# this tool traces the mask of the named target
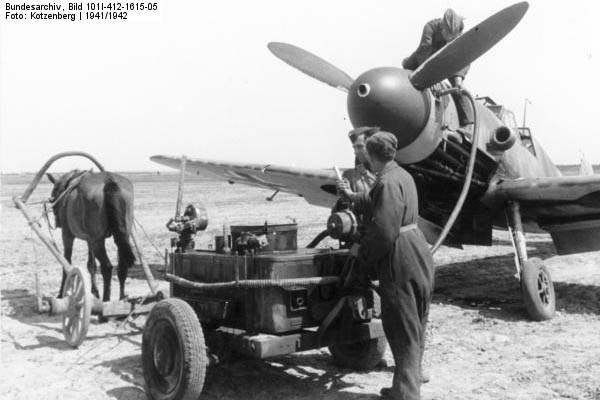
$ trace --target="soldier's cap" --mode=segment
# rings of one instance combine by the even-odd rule
[[[449,8],[444,12],[443,20],[450,32],[456,34],[461,33],[464,27],[464,17],[459,15],[453,9]]]
[[[379,127],[375,127],[363,126],[364,127],[359,127],[351,130],[348,134],[349,139],[353,143],[359,136],[364,134],[366,138],[367,138],[371,136],[377,132],[381,130],[380,129]]]
[[[397,145],[398,145],[396,137],[392,133],[384,131],[379,131],[370,137],[366,142],[366,146],[368,153],[378,159],[383,160],[390,160],[394,159],[396,152]]]

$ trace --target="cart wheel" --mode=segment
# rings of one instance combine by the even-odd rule
[[[523,263],[521,279],[521,288],[524,303],[529,314],[533,320],[542,321],[552,319],[555,313],[555,293],[551,277],[547,269],[543,263],[539,258],[532,258]]]
[[[357,342],[345,343],[331,343],[328,347],[336,364],[341,367],[359,370],[369,370],[373,368],[382,361],[386,347],[386,342],[385,338],[376,338]]]
[[[90,317],[92,308],[91,279],[87,270],[74,266],[67,275],[64,288],[64,297],[67,301],[67,309],[63,316],[62,324],[63,328],[63,332],[67,343],[73,347],[77,347],[85,340],[89,326]]]
[[[155,400],[185,399],[194,400],[198,399],[202,391],[208,359],[202,328],[194,311],[190,305],[181,299],[170,298],[161,301],[153,308],[147,319],[142,338],[142,364],[144,377],[150,397]]]

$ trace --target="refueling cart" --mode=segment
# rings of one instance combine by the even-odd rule
[[[165,275],[170,284],[170,297],[159,302],[149,314],[143,334],[142,347],[143,374],[151,397],[155,399],[198,399],[202,390],[207,366],[236,353],[261,359],[327,346],[336,364],[353,369],[371,369],[382,360],[386,344],[379,316],[380,310],[378,295],[370,288],[345,287],[342,283],[354,260],[347,249],[297,248],[297,224],[268,224],[224,227],[222,234],[214,237],[214,248],[210,250],[197,250],[190,246],[191,235],[207,228],[208,222],[205,210],[196,203],[186,207],[187,215],[170,220],[166,227],[178,234],[168,255]],[[348,229],[332,223],[332,231]]]

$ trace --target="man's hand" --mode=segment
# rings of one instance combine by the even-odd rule
[[[166,226],[168,230],[172,231],[173,232],[180,233],[182,232],[184,227],[182,222],[175,221],[172,217],[167,224]]]
[[[462,89],[463,77],[461,76],[454,76],[453,79],[453,83],[452,81],[453,86],[457,88]]]
[[[349,252],[351,256],[355,257],[356,258],[358,257],[358,253],[359,253],[360,246],[358,243],[354,243],[350,248]]]
[[[355,193],[351,190],[349,182],[346,180],[337,180],[336,183],[336,187],[339,194],[343,198],[351,201],[354,194]]]

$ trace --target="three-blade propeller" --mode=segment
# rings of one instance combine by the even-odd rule
[[[506,8],[488,18],[445,46],[433,55],[411,74],[409,79],[414,87],[420,90],[427,88],[448,77],[471,63],[500,41],[504,37],[518,24],[528,9],[528,2],[520,2]],[[289,44],[278,42],[270,42],[267,47],[274,55],[293,67],[318,80],[343,91],[347,93],[354,80],[347,74],[330,63],[315,55],[298,47]]]

